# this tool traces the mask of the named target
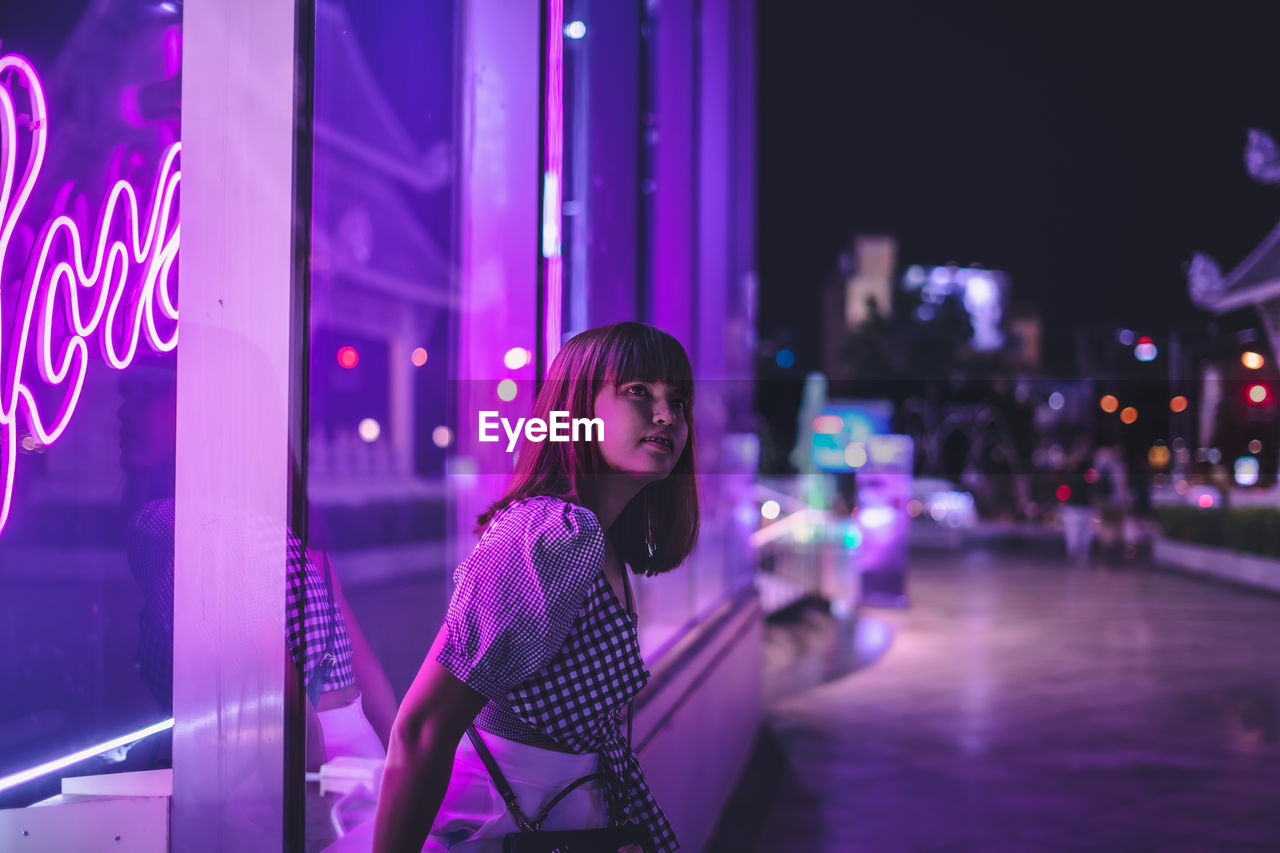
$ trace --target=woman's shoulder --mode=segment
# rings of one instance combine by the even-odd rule
[[[547,601],[560,602],[571,611],[578,607],[590,584],[603,565],[605,547],[603,535],[595,515],[585,507],[555,496],[534,496],[514,501],[496,513],[470,555],[459,565],[453,577],[463,603],[474,598],[485,600],[492,611],[499,601],[508,602],[498,609],[516,613],[529,606],[545,607]]]
[[[515,500],[497,512],[482,536],[482,542],[488,539],[502,541],[537,539],[551,542],[562,541],[604,539],[599,523],[594,513],[586,507],[561,497],[549,495],[536,495]]]

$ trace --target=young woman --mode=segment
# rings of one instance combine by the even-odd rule
[[[535,404],[534,416],[547,421],[552,410],[604,421],[602,439],[525,443],[506,493],[477,518],[481,541],[455,572],[455,589],[442,627],[395,717],[375,820],[375,852],[448,850],[473,852],[501,850],[503,835],[519,831],[465,732],[472,723],[511,785],[525,814],[535,815],[568,783],[591,772],[608,772],[611,783],[578,787],[553,808],[543,829],[589,829],[623,822],[641,825],[661,853],[678,849],[674,833],[651,793],[626,738],[621,712],[646,681],[624,564],[650,575],[676,568],[693,549],[699,530],[691,365],[678,340],[652,327],[629,321],[585,332],[569,341],[554,360]]]

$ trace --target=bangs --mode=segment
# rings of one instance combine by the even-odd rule
[[[610,343],[604,362],[612,366],[606,381],[612,381],[615,388],[630,381],[660,381],[669,385],[692,404],[694,396],[694,385],[691,365],[683,348],[676,339],[658,329],[638,324],[619,324],[632,327],[623,329]]]

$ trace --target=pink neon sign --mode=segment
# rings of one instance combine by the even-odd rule
[[[0,327],[0,335],[14,329],[13,339],[0,338],[0,352],[4,352],[4,372],[0,380],[0,468],[4,494],[0,500],[0,532],[8,521],[15,479],[19,417],[38,442],[51,445],[64,433],[76,410],[88,365],[88,339],[94,336],[106,364],[121,371],[134,361],[143,334],[153,351],[166,352],[176,347],[178,315],[172,273],[179,249],[178,194],[180,142],[165,150],[147,209],[140,208],[137,194],[128,180],[117,181],[105,197],[95,230],[83,242],[79,226],[65,214],[48,221],[37,235],[16,303],[14,321]],[[31,63],[20,55],[0,56],[0,81],[8,74],[8,86],[0,86],[0,245],[0,273],[5,267],[14,230],[41,173],[47,144],[48,118],[43,87]],[[34,358],[40,377],[49,387],[65,389],[53,412],[43,411],[28,381],[28,358]],[[19,87],[26,89],[27,110],[20,114],[14,99]],[[19,148],[26,151],[25,171],[18,177]]]

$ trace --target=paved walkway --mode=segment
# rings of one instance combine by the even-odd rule
[[[971,554],[913,557],[909,611],[862,610],[854,633],[812,610],[784,625],[771,625],[767,645],[770,725],[710,848],[714,851],[1181,851],[1280,850],[1280,599],[1139,567],[1073,566],[1059,559]]]

